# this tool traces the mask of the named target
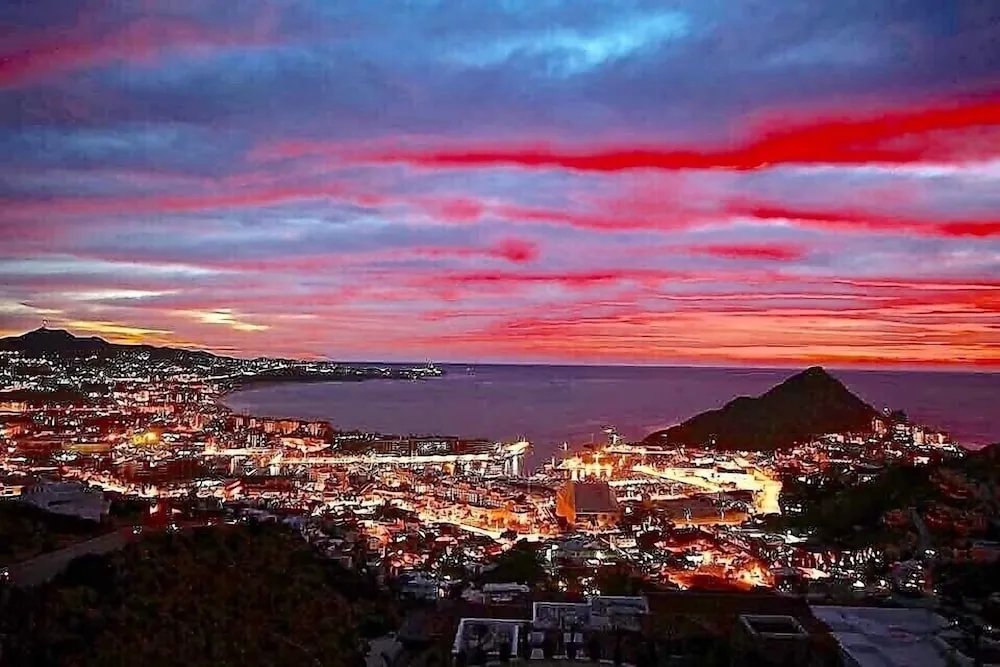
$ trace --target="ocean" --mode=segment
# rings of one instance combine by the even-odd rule
[[[362,382],[267,385],[227,395],[225,402],[234,411],[263,415],[329,420],[336,428],[398,434],[435,434],[508,440],[524,436],[533,444],[535,462],[556,454],[564,441],[575,447],[603,440],[602,426],[613,425],[626,439],[637,439],[743,395],[759,395],[795,372],[784,369],[479,365],[469,374],[466,366],[444,366],[446,376],[422,381],[373,380]],[[903,409],[913,421],[947,431],[960,443],[971,448],[1000,441],[1000,374],[837,370],[830,372],[875,408]]]

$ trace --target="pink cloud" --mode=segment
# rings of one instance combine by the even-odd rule
[[[262,29],[267,27],[263,23],[244,32],[225,33],[212,30],[191,22],[143,18],[131,22],[120,29],[105,31],[85,20],[72,28],[19,34],[0,56],[0,88],[28,85],[55,75],[77,70],[119,62],[146,64],[169,52],[195,53],[204,50],[240,46],[260,45],[270,43]]]

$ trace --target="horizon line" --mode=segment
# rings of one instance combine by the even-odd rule
[[[820,367],[828,371],[961,374],[972,375],[1000,375],[1000,368],[995,369],[972,366],[961,366],[937,364],[920,365],[903,362],[881,365],[876,362],[844,365],[813,361],[783,362],[776,365],[754,365],[737,361],[696,363],[683,361],[660,363],[656,362],[642,363],[629,362],[501,361],[448,360],[442,361],[421,360],[381,360],[338,358],[328,355],[323,358],[312,358],[288,356],[252,355],[244,352],[216,351],[209,347],[181,343],[157,345],[152,343],[132,341],[120,342],[114,337],[110,340],[99,335],[79,335],[67,328],[49,326],[43,323],[40,327],[0,338],[0,341],[22,337],[28,334],[41,331],[61,331],[79,339],[97,339],[110,344],[126,346],[144,346],[163,349],[174,349],[208,353],[213,355],[247,360],[268,359],[308,363],[313,362],[378,365],[415,365],[428,364],[452,366],[491,366],[581,368],[642,368],[744,370],[776,371],[803,370],[813,367]]]

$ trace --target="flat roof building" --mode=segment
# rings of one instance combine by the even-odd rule
[[[973,665],[973,660],[953,648],[945,639],[951,626],[946,619],[926,609],[823,606],[811,606],[813,614],[828,626],[839,645],[846,667],[946,667],[950,665]]]
[[[454,609],[440,608],[433,616],[445,627],[450,617],[452,633],[446,635],[455,667],[475,667],[519,661],[538,667],[571,663],[653,667],[671,656],[683,661],[676,664],[751,664],[772,667],[843,667],[843,657],[827,626],[818,620],[804,601],[774,594],[754,593],[708,593],[689,591],[655,592],[642,596],[597,596],[586,599],[563,599],[555,593],[529,603],[464,606]],[[422,642],[433,641],[425,629]],[[420,625],[431,628],[425,617]]]
[[[556,507],[557,514],[567,520],[572,525],[613,526],[619,520],[621,511],[614,492],[607,482],[586,482],[568,481],[558,493]]]

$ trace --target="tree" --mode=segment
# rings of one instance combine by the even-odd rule
[[[539,557],[538,548],[526,542],[520,542],[512,548],[498,557],[495,568],[484,573],[481,578],[485,583],[514,582],[533,586],[543,583],[547,576]]]
[[[78,560],[52,583],[22,595],[14,623],[18,640],[12,664],[28,666],[47,664],[81,665],[138,664],[148,667],[178,664],[192,666],[300,664],[356,667],[361,658],[359,625],[367,630],[392,623],[394,609],[386,596],[366,587],[364,578],[319,558],[294,532],[278,524],[240,527],[221,526],[184,533],[151,536],[115,554]]]

